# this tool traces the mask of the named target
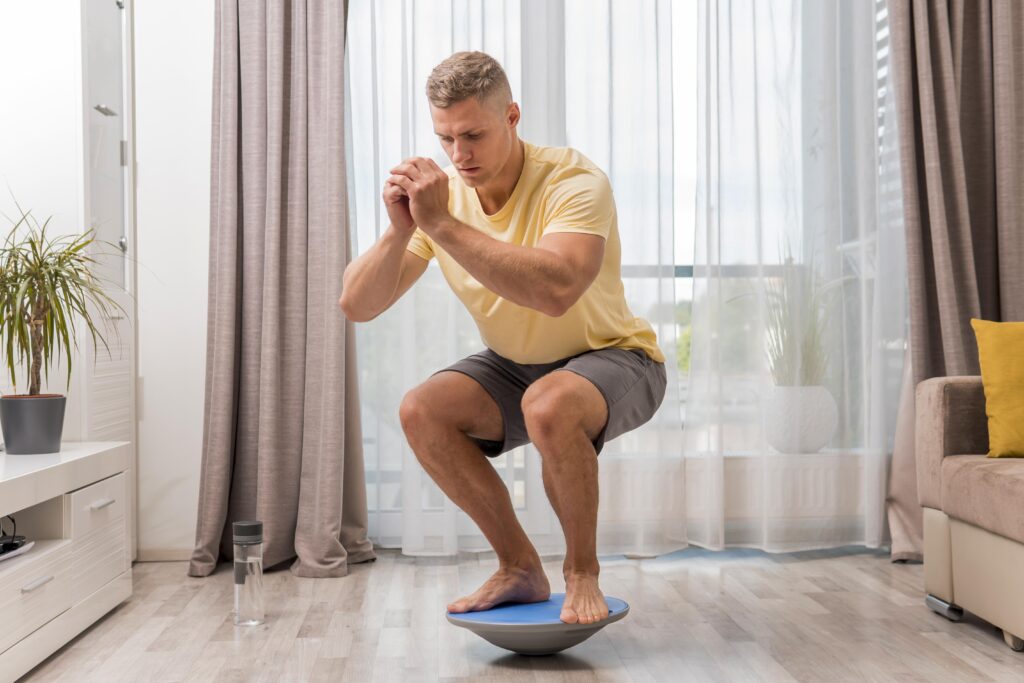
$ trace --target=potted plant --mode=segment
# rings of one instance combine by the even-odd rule
[[[828,324],[827,295],[842,279],[824,285],[813,267],[794,263],[791,256],[787,256],[780,277],[767,279],[764,285],[764,296],[766,319],[766,352],[773,383],[764,406],[763,420],[766,442],[778,451],[788,453],[815,453],[832,439],[838,425],[838,412],[835,399],[823,383],[828,357],[825,339]]]
[[[3,346],[12,383],[17,393],[16,365],[27,362],[28,393],[0,396],[0,422],[6,451],[11,454],[55,453],[60,450],[66,398],[63,394],[40,394],[42,372],[47,376],[51,360],[63,352],[67,364],[69,389],[73,359],[72,346],[77,352],[76,317],[80,317],[91,333],[94,344],[98,338],[110,352],[109,348],[93,322],[89,304],[94,304],[105,313],[114,308],[124,313],[124,309],[106,294],[91,269],[95,261],[87,251],[95,241],[93,228],[82,234],[63,235],[52,239],[45,233],[52,216],[41,227],[33,216],[17,207],[22,216],[13,225],[0,250],[0,342]]]

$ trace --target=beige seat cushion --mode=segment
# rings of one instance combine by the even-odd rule
[[[959,455],[942,458],[942,507],[946,514],[1005,537],[1024,543],[1024,459],[994,459],[981,455]]]

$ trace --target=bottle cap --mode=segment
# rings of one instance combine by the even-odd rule
[[[232,523],[233,533],[233,542],[242,545],[263,543],[263,523],[260,521],[237,521]]]

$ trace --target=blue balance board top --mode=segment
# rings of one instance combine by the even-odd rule
[[[447,612],[448,620],[455,622],[462,622],[469,626],[501,625],[508,626],[585,626],[581,624],[568,624],[561,621],[560,614],[565,598],[565,593],[553,593],[547,601],[532,603],[504,603],[488,610],[460,613]],[[597,626],[607,622],[607,620],[629,609],[629,605],[619,598],[604,596],[610,615],[603,621],[584,625],[591,627]]]

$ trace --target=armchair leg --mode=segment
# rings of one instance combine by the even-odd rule
[[[925,605],[938,614],[954,622],[960,621],[963,616],[963,609],[956,605],[945,601],[930,594],[925,597]]]
[[[1024,651],[1024,640],[1016,636],[1005,630],[1003,630],[1003,635],[1005,643],[1013,650],[1019,652]]]

